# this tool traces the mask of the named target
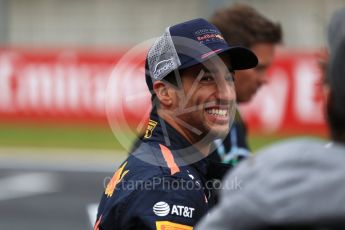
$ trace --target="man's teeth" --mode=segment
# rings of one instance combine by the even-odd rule
[[[223,109],[206,109],[206,112],[212,115],[223,116],[227,116],[227,110]]]

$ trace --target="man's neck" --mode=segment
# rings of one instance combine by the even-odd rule
[[[206,156],[209,154],[211,146],[211,141],[207,142],[203,141],[200,141],[200,137],[197,137],[197,135],[194,135],[190,132],[185,131],[176,121],[176,120],[172,118],[172,117],[165,113],[160,110],[158,110],[158,115],[167,122],[171,126],[182,136],[192,145],[202,154],[205,156]]]

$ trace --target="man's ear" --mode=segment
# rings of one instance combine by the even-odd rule
[[[155,81],[153,84],[153,89],[158,99],[160,104],[166,106],[170,107],[172,105],[173,101],[173,97],[172,88],[166,83],[162,81]]]

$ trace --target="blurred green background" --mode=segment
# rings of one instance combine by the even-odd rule
[[[30,123],[21,123],[16,122],[15,124],[0,124],[0,146],[5,147],[37,147],[60,148],[94,149],[119,150],[125,151],[125,149],[121,144],[118,139],[113,133],[109,126],[105,124],[95,124],[91,125],[75,124],[52,124],[54,123],[44,124],[36,122]],[[298,136],[305,136],[307,135],[276,134],[272,135],[264,134],[251,134],[249,137],[249,144],[254,152],[265,146],[277,141]],[[131,131],[126,133],[117,133],[117,135],[123,135],[134,140],[135,136]],[[309,137],[326,138],[321,135],[308,135]]]

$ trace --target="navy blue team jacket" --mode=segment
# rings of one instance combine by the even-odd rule
[[[104,230],[155,229],[191,229],[208,211],[215,203],[216,198],[212,188],[212,182],[216,179],[220,179],[228,169],[228,165],[214,164],[206,158],[193,162],[196,157],[201,154],[171,126],[157,115],[153,113],[150,118],[148,127],[140,145],[117,170],[106,188],[99,205],[96,223],[94,229]]]

